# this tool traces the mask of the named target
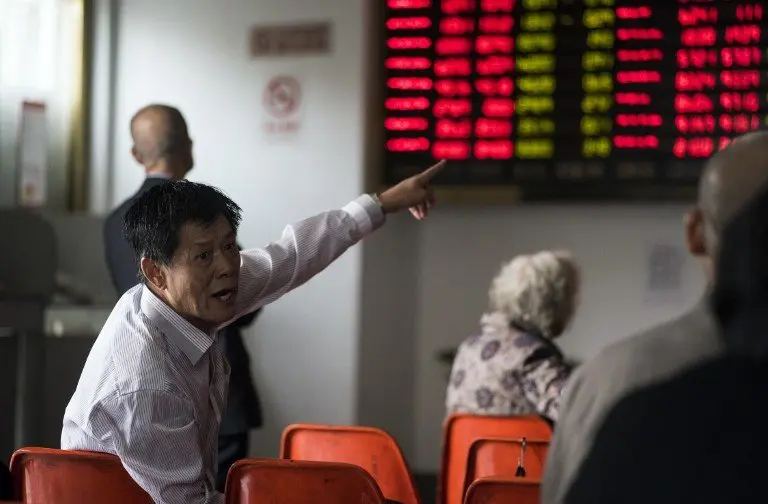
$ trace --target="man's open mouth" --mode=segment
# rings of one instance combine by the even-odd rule
[[[223,302],[227,302],[234,298],[236,294],[236,289],[232,288],[228,288],[226,289],[222,289],[213,293],[213,297]]]

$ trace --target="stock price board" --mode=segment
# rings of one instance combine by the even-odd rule
[[[440,185],[516,187],[528,198],[636,197],[646,198],[687,196],[696,185],[704,160],[739,135],[762,127],[768,120],[766,103],[768,47],[764,33],[768,7],[759,0],[386,0],[383,55],[384,85],[385,170],[387,183],[398,181],[440,158],[450,161]]]

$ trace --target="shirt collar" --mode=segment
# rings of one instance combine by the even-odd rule
[[[152,178],[165,179],[170,180],[172,177],[169,175],[164,173],[160,173],[156,172],[157,173],[150,173],[146,175],[146,178]]]
[[[145,284],[142,288],[141,301],[141,310],[151,323],[161,331],[187,356],[194,366],[213,344],[217,332],[206,333],[197,328],[182,317],[155,295]]]

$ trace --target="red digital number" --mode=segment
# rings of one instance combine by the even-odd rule
[[[392,131],[421,131],[427,129],[428,125],[428,121],[424,118],[415,117],[413,118],[400,118],[390,117],[385,120],[385,129]]]
[[[703,68],[716,65],[718,62],[718,55],[716,50],[708,49],[681,49],[676,52],[677,60],[677,65],[682,68]]]
[[[426,29],[431,26],[431,20],[427,17],[401,17],[397,18],[391,18],[387,20],[386,25],[389,30],[409,30]]]
[[[658,114],[618,114],[616,117],[616,123],[622,127],[658,127],[662,125],[662,117]]]
[[[476,65],[478,74],[483,76],[490,75],[501,75],[511,73],[514,68],[514,58],[506,56],[494,55],[483,58],[477,60]]]
[[[509,137],[512,133],[512,123],[509,121],[488,119],[486,118],[477,119],[475,126],[475,133],[477,137],[488,138]]]
[[[759,109],[759,99],[758,94],[754,92],[749,93],[728,92],[720,94],[720,104],[726,111],[742,111],[756,113]]]
[[[488,54],[497,52],[510,53],[513,51],[514,43],[512,37],[499,35],[491,36],[487,35],[477,36],[475,45],[476,51],[481,54]]]
[[[433,86],[433,82],[432,79],[423,77],[419,78],[409,77],[394,77],[387,80],[387,85],[390,89],[409,90],[415,90],[424,91],[431,90]]]
[[[624,84],[640,84],[657,83],[661,81],[661,76],[659,72],[646,70],[639,70],[635,71],[623,71],[617,72],[616,78],[619,83]]]
[[[425,110],[429,108],[430,103],[428,99],[424,97],[405,97],[403,98],[388,98],[385,102],[385,108],[389,110],[406,111]]]
[[[439,30],[442,34],[449,35],[464,35],[472,33],[474,30],[474,20],[468,18],[454,17],[441,19]]]
[[[442,12],[446,14],[453,15],[461,13],[473,12],[475,9],[475,0],[442,0],[441,4],[441,8]]]
[[[629,135],[617,135],[614,139],[614,146],[618,148],[635,149],[654,149],[658,148],[659,142],[658,137],[654,135],[631,136]]]
[[[663,37],[663,33],[658,28],[621,28],[617,30],[617,38],[622,41],[637,40],[661,40]]]
[[[464,99],[438,99],[435,103],[433,110],[434,115],[439,118],[448,117],[458,117],[470,115],[472,111],[472,104],[470,100]]]
[[[432,155],[437,159],[457,160],[460,159],[469,159],[470,147],[468,142],[454,141],[436,141],[432,148]]]
[[[514,90],[514,82],[512,78],[506,77],[505,78],[495,79],[487,78],[475,80],[475,89],[481,94],[485,96],[511,96]]]
[[[512,12],[514,8],[515,2],[514,0],[481,0],[481,10],[486,13],[507,12]]]
[[[621,7],[617,8],[616,12],[616,16],[620,19],[635,20],[639,19],[643,19],[651,17],[652,11],[650,7],[646,6],[640,6],[638,7]]]
[[[701,93],[697,93],[692,95],[682,94],[677,94],[675,98],[675,110],[679,113],[702,113],[711,112],[714,107],[713,102],[711,98]]]
[[[426,37],[394,37],[387,40],[387,44],[390,49],[399,50],[422,49],[428,49],[431,45],[431,40]]]
[[[735,90],[745,90],[756,87],[760,85],[760,78],[758,70],[725,70],[720,73],[720,81],[727,88]]]
[[[705,158],[710,156],[714,150],[714,142],[712,138],[694,138],[688,139],[678,138],[675,143],[673,149],[674,155],[679,158],[691,157],[698,158]]]
[[[482,114],[488,117],[509,117],[513,115],[515,107],[514,101],[510,99],[494,99],[490,98],[485,100],[484,101],[482,107]]]
[[[479,159],[510,159],[513,154],[513,144],[511,141],[506,140],[502,141],[479,141],[475,144],[474,151],[475,157]]]
[[[683,30],[681,36],[681,41],[684,46],[713,46],[716,42],[717,36],[715,27],[698,27],[696,28],[688,28]]]
[[[758,21],[762,20],[763,16],[763,6],[759,4],[752,4],[748,5],[738,5],[736,11],[736,16],[739,21]]]
[[[514,18],[511,16],[503,16],[485,16],[480,18],[479,23],[480,31],[487,33],[510,33],[514,25]]]
[[[760,49],[756,47],[737,47],[735,48],[725,48],[721,49],[721,59],[723,66],[728,67],[736,66],[747,67],[757,65],[760,63],[761,55]]]
[[[725,30],[725,42],[731,44],[756,44],[760,42],[761,30],[759,26],[755,25],[741,25],[737,26],[728,26]]]
[[[435,74],[440,77],[461,76],[469,76],[471,73],[471,60],[467,58],[451,58],[435,61],[434,68]]]
[[[635,49],[637,50],[620,49],[617,53],[618,60],[622,62],[637,62],[660,61],[663,59],[663,54],[661,50],[657,49]]]
[[[471,121],[466,119],[457,121],[445,119],[442,119],[437,122],[435,129],[437,137],[442,139],[447,138],[458,138],[465,139],[470,137],[472,129]]]
[[[684,134],[699,134],[714,133],[715,125],[715,121],[714,116],[710,114],[705,115],[685,116],[676,116],[675,121],[675,125],[678,131]]]
[[[430,142],[425,138],[422,137],[418,138],[394,138],[387,141],[387,148],[389,151],[406,152],[425,151],[429,149]]]
[[[427,69],[432,65],[429,59],[421,57],[391,57],[386,59],[385,65],[388,69],[401,70],[422,70]]]
[[[713,24],[717,22],[718,16],[718,11],[713,7],[692,6],[688,8],[680,8],[678,12],[678,21],[683,26],[690,26],[703,23]]]
[[[446,55],[450,55],[469,54],[472,48],[472,41],[468,38],[453,37],[449,38],[442,38],[437,40],[436,45],[436,53],[441,56]]]
[[[621,105],[636,106],[641,106],[650,105],[651,102],[650,97],[647,93],[635,92],[623,92],[619,93],[616,93],[615,97],[616,103]]]
[[[427,8],[431,6],[431,0],[388,0],[387,6],[391,9],[416,9]]]
[[[717,78],[715,74],[705,72],[698,71],[694,72],[677,72],[675,78],[675,86],[677,91],[702,91],[706,89],[714,89],[717,83]]]
[[[468,96],[472,94],[472,87],[468,81],[456,80],[440,80],[435,83],[435,89],[439,95],[452,97],[461,96]]]

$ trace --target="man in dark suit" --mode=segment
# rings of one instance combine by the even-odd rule
[[[171,180],[184,179],[193,166],[192,141],[189,136],[186,123],[180,111],[167,105],[154,104],[143,108],[131,120],[131,133],[133,140],[132,156],[145,168],[146,178],[139,191],[111,213],[106,220],[104,229],[106,260],[116,290],[120,296],[140,282],[138,260],[123,234],[123,219],[126,212],[136,198],[153,187]],[[251,378],[249,358],[239,331],[252,323],[258,312],[239,319],[223,330],[218,341],[225,347],[225,354],[231,368],[227,408],[221,422],[219,439],[217,487],[223,492],[228,469],[236,460],[246,457],[248,448],[248,431],[262,426],[262,417],[260,403]]]
[[[609,347],[583,366],[569,379],[552,443],[549,449],[542,487],[542,504],[556,504],[572,501],[565,499],[588,458],[601,427],[616,406],[635,391],[667,382],[674,377],[693,370],[721,357],[726,349],[711,309],[710,292],[717,283],[715,264],[724,226],[737,212],[751,201],[768,180],[765,160],[768,155],[768,132],[760,131],[738,136],[732,144],[715,154],[706,162],[700,181],[697,207],[685,215],[685,236],[690,253],[701,262],[710,287],[697,305],[681,317],[652,328]]]

